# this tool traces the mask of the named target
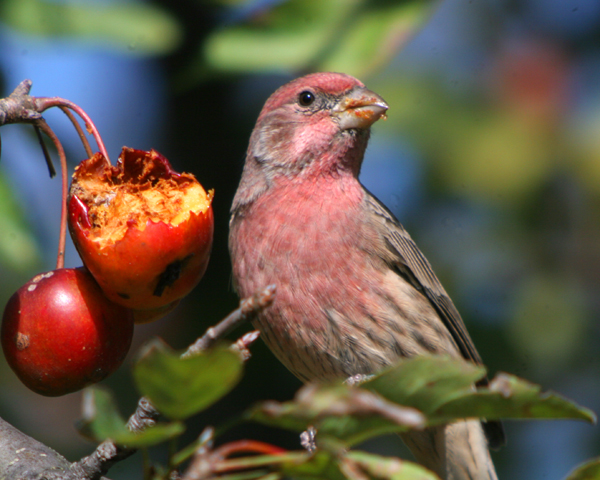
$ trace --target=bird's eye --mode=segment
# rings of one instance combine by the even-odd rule
[[[315,102],[315,98],[316,100],[314,93],[310,91],[304,91],[299,94],[298,101],[298,103],[302,106],[308,106]]]

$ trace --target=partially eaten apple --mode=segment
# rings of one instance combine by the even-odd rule
[[[68,201],[69,217],[69,229],[74,243],[84,263],[109,299],[121,305],[137,310],[169,311],[168,307],[189,293],[199,281],[206,270],[212,245],[214,223],[212,205],[213,191],[206,192],[192,174],[175,172],[166,158],[154,150],[146,151],[124,148],[115,167],[99,153],[81,163],[74,173]],[[140,317],[145,321],[156,316],[149,313]]]

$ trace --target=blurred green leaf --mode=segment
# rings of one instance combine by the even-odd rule
[[[208,37],[201,54],[198,70],[213,69],[218,71],[249,72],[289,69],[294,70],[336,70],[355,75],[364,76],[387,62],[426,19],[433,1],[427,0],[290,0],[260,12],[245,23],[218,30]]]
[[[184,419],[208,407],[225,395],[238,383],[242,372],[242,362],[239,356],[224,346],[216,347],[202,354],[180,359],[180,353],[176,352],[159,340],[154,340],[145,347],[134,368],[133,375],[139,391],[150,399],[160,412],[173,419]]]
[[[417,464],[392,457],[384,457],[359,451],[352,451],[347,454],[347,458],[352,461],[357,465],[371,478],[395,480],[439,480],[439,477],[425,468]]]
[[[281,461],[274,462],[272,468],[277,468],[285,478],[308,478],[334,480],[353,479],[367,479],[412,480],[439,480],[438,476],[417,464],[392,457],[385,457],[360,451],[343,452],[334,449],[331,451],[321,448],[312,455],[290,452],[281,456]],[[276,461],[279,456],[270,457]]]
[[[355,9],[362,2],[355,0],[290,0],[266,10],[255,16],[246,23],[219,30],[209,36],[204,47],[204,59],[209,66],[217,70],[234,71],[257,71],[274,69],[278,70],[289,68],[297,70],[309,64],[324,47],[335,38],[347,18],[351,16]]]
[[[396,137],[400,131],[414,142],[430,163],[430,167],[435,176],[445,188],[462,196],[495,204],[514,206],[530,198],[531,193],[541,186],[555,172],[557,156],[560,150],[557,136],[547,128],[526,118],[518,116],[487,103],[474,92],[466,96],[456,96],[442,83],[426,77],[411,78],[395,75],[368,86],[382,95],[390,106],[388,121],[377,126],[381,131]]]
[[[313,455],[308,455],[294,461],[287,461],[280,465],[279,469],[286,478],[310,478],[334,480],[343,480],[345,477],[340,469],[339,463],[332,453],[325,450],[320,449]]]
[[[389,1],[366,1],[361,8],[353,15],[351,25],[346,24],[344,29],[339,36],[317,61],[316,70],[347,72],[362,79],[377,70],[384,67],[425,22],[429,16],[433,2],[428,0]]]
[[[565,480],[600,480],[600,456],[583,464],[578,467],[572,472],[569,475]]]
[[[598,133],[600,130],[600,115],[596,109],[592,109],[588,118],[584,122],[578,121],[576,128],[567,129],[569,153],[568,151],[569,164],[577,174],[578,178],[583,184],[588,189],[596,195],[600,194],[600,139]]]
[[[23,214],[16,201],[3,174],[0,173],[0,233],[0,262],[15,270],[24,271],[34,268],[41,260],[40,254],[34,237],[24,223]]]
[[[235,6],[246,5],[248,4],[248,0],[200,0],[196,3],[211,4],[212,4],[220,6]]]
[[[543,368],[555,371],[580,353],[581,346],[585,340],[590,319],[585,307],[585,294],[580,285],[573,281],[573,277],[564,275],[564,272],[552,272],[545,271],[521,281],[515,290],[516,294],[513,307],[514,313],[510,320],[508,332],[515,345],[531,362]]]
[[[98,443],[110,438],[115,443],[134,448],[153,446],[180,435],[185,429],[184,425],[179,422],[167,423],[159,423],[138,433],[133,433],[126,428],[125,421],[119,414],[112,394],[108,391],[99,387],[90,387],[84,391],[84,399],[83,418],[77,422],[77,428],[82,435]]]
[[[300,432],[312,425],[318,430],[320,438],[330,436],[344,440],[347,446],[357,444],[371,437],[388,433],[405,431],[411,428],[424,428],[426,419],[420,412],[412,408],[406,408],[387,401],[375,393],[341,384],[325,385],[310,384],[300,389],[293,401],[282,403],[269,401],[261,403],[248,412],[248,418],[269,425]]]
[[[58,3],[41,0],[4,0],[0,7],[0,20],[14,28],[30,34],[59,37],[71,36],[85,38],[140,55],[148,55],[165,54],[171,52],[181,43],[182,37],[181,28],[175,19],[164,10],[144,3],[126,3],[102,5],[81,2],[77,3],[72,2]]]

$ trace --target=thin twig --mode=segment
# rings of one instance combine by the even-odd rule
[[[134,433],[138,433],[155,424],[159,414],[155,408],[146,397],[142,397],[138,402],[137,410],[130,417],[127,423],[127,428]]]
[[[243,361],[247,361],[251,358],[251,354],[249,348],[259,337],[261,331],[255,330],[245,334],[229,347],[234,351],[237,351],[242,357]]]
[[[251,320],[254,316],[265,308],[271,305],[275,297],[276,285],[270,285],[261,291],[256,293],[252,296],[242,300],[239,308],[234,311],[217,325],[208,329],[205,334],[194,343],[188,349],[182,356],[182,359],[206,350],[215,344],[219,339],[223,337],[232,330],[245,322]]]
[[[68,191],[68,175],[66,157],[64,149],[59,139],[42,117],[41,117],[36,120],[35,125],[40,130],[46,134],[53,142],[58,152],[61,167],[62,191],[61,198],[62,202],[58,250],[56,268],[59,269],[64,267],[64,260],[66,244],[67,212],[66,206]]]
[[[37,124],[34,124],[34,130],[38,139],[41,148],[48,168],[50,178],[52,178],[56,175],[56,171],[46,145],[41,134],[41,130]]]

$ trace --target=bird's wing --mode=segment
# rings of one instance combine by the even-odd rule
[[[387,245],[393,254],[395,270],[427,297],[450,332],[463,356],[477,364],[482,364],[481,358],[467,331],[462,319],[453,303],[436,276],[430,264],[416,245],[408,233],[391,212],[375,197],[366,190],[366,200],[368,208],[375,214],[385,228],[382,229]],[[497,448],[505,444],[505,436],[501,422],[492,421],[482,423],[491,448]],[[486,386],[488,382],[487,377],[478,382],[478,386]]]
[[[445,325],[451,333],[460,351],[465,358],[478,364],[482,363],[481,358],[476,349],[456,308],[436,276],[430,264],[416,245],[408,233],[389,210],[376,198],[367,191],[367,204],[369,209],[374,212],[385,228],[382,229],[387,245],[394,255],[394,267],[398,273],[407,279],[412,285],[426,296],[439,315]]]

